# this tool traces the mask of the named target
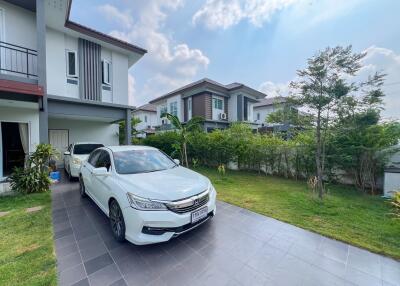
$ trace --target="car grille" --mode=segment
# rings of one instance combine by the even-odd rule
[[[173,212],[181,214],[193,211],[207,204],[209,200],[209,193],[210,192],[206,191],[198,195],[179,201],[177,201],[167,204],[167,208]]]

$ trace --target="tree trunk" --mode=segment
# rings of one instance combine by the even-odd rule
[[[317,143],[316,157],[317,179],[317,189],[319,196],[320,199],[322,199],[324,190],[323,189],[323,181],[322,183],[323,176],[323,172],[321,158],[322,154],[321,137],[321,112],[322,111],[318,110],[317,121],[316,135]]]
[[[185,141],[183,144],[184,153],[185,163],[185,164],[188,169],[188,165],[187,150],[187,146]]]

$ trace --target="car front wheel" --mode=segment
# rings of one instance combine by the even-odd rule
[[[116,240],[121,242],[125,240],[125,225],[123,215],[121,210],[117,201],[113,200],[110,204],[109,216],[111,228],[114,236]]]
[[[79,182],[80,194],[82,198],[86,197],[86,195],[87,197],[86,192],[82,176],[79,177]]]

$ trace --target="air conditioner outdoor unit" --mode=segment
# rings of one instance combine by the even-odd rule
[[[227,119],[227,117],[226,113],[220,113],[220,119],[225,120]]]

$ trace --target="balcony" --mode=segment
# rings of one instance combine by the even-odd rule
[[[22,77],[21,78],[37,80],[37,51],[35,50],[20,46],[1,41],[0,42],[0,73],[3,78]],[[17,78],[14,80],[18,80]]]
[[[158,131],[166,131],[173,130],[176,128],[171,124],[161,124],[163,125],[155,126],[155,130]]]

